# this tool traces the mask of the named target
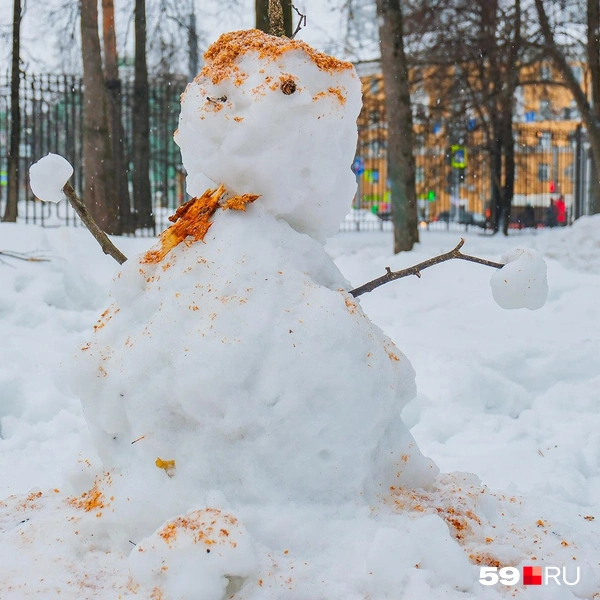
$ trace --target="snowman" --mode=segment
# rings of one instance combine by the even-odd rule
[[[143,539],[167,520],[201,504],[211,493],[227,499],[230,506],[296,503],[335,505],[373,501],[392,487],[427,487],[439,472],[433,463],[422,455],[401,418],[401,410],[415,395],[415,374],[407,358],[367,317],[348,291],[349,285],[323,248],[324,240],[335,232],[351,204],[356,185],[351,169],[357,138],[356,120],[361,106],[360,82],[352,65],[316,52],[305,43],[250,30],[224,34],[206,52],[204,68],[182,95],[179,127],[175,135],[188,174],[187,189],[193,198],[172,217],[174,223],[150,252],[128,261],[113,283],[111,303],[96,325],[92,339],[78,351],[75,383],[94,442],[111,480],[112,520],[123,539]]]

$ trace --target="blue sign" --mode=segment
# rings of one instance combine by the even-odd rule
[[[0,171],[0,186],[4,187],[7,186],[8,180],[7,172],[2,171],[1,173]]]
[[[352,167],[351,167],[353,172],[357,175],[361,175],[363,174],[365,169],[365,165],[364,160],[360,157],[356,157],[353,162]]]
[[[525,113],[525,122],[529,123],[530,122],[535,122],[536,118],[536,114],[535,111],[529,111]]]

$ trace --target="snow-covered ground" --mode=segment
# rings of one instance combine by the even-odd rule
[[[409,278],[388,284],[360,298],[361,307],[407,356],[416,371],[418,394],[402,413],[423,454],[430,456],[445,474],[430,491],[389,490],[365,506],[317,506],[301,502],[282,505],[262,503],[234,507],[241,524],[230,524],[231,536],[251,535],[255,553],[252,559],[240,552],[238,578],[233,572],[227,591],[236,598],[348,599],[353,598],[499,598],[509,596],[541,599],[596,598],[600,588],[600,464],[600,217],[582,219],[569,229],[491,237],[467,233],[463,252],[495,260],[517,244],[540,250],[548,265],[549,297],[541,310],[503,310],[493,301],[489,282],[493,269],[454,260],[425,270],[421,279]],[[90,338],[95,321],[108,305],[107,291],[118,269],[85,230],[1,224],[0,250],[33,253],[49,262],[26,262],[0,255],[0,470],[0,595],[3,599],[40,598],[162,598],[160,587],[143,587],[129,577],[128,550],[111,545],[111,535],[97,536],[101,510],[86,511],[98,498],[80,492],[91,487],[100,465],[79,402],[68,384],[74,351]],[[453,248],[458,240],[455,234],[425,232],[414,252],[391,256],[391,233],[338,233],[325,248],[354,287],[382,274],[386,265],[396,270]],[[580,567],[581,582],[575,586],[484,586],[479,583],[479,565],[516,566],[567,566],[567,579],[573,580],[576,566]],[[117,243],[129,257],[147,250],[153,240],[124,238]],[[198,557],[197,572],[200,579],[215,575]],[[232,519],[223,508],[215,523]],[[252,571],[252,582],[242,574]]]

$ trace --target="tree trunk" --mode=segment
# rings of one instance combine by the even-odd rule
[[[133,180],[134,204],[136,215],[136,228],[150,228],[154,229],[155,225],[152,208],[152,202],[150,180],[150,142],[149,113],[149,93],[146,51],[146,11],[145,0],[135,0],[135,42],[134,87],[133,118]]]
[[[586,50],[588,66],[591,78],[591,99],[587,98],[585,89],[586,81],[585,76],[581,84],[577,81],[564,50],[558,46],[546,11],[544,0],[534,0],[539,20],[540,29],[543,36],[547,52],[562,75],[565,84],[571,92],[579,110],[583,122],[587,130],[594,164],[592,182],[592,198],[591,213],[596,214],[600,213],[600,159],[600,42],[600,9],[598,5],[598,0],[587,0],[587,31]]]
[[[98,27],[98,8],[95,0],[81,0],[81,28],[84,90],[83,124],[84,184],[83,198],[98,226],[109,234],[121,234],[121,227],[118,193],[113,165],[112,146],[110,139],[108,112],[108,103],[104,79]]]
[[[127,171],[127,164],[124,149],[124,131],[122,121],[122,83],[119,76],[114,14],[114,0],[102,0],[104,59],[104,67],[105,83],[107,91],[109,126],[116,184],[117,188],[122,229],[122,233],[134,233],[134,225],[131,212]]]
[[[267,33],[272,33],[271,31],[268,12],[269,0],[255,0],[256,28]],[[283,13],[285,35],[290,38],[294,29],[292,3],[288,0],[282,0],[281,2]]]
[[[20,174],[19,155],[21,124],[20,103],[19,91],[20,87],[20,28],[22,15],[21,0],[14,0],[13,13],[12,46],[11,91],[11,126],[10,141],[8,151],[7,180],[7,200],[3,220],[7,222],[16,222],[18,214],[18,198]]]
[[[510,222],[512,204],[514,193],[515,169],[515,143],[513,129],[513,119],[512,110],[507,110],[503,115],[502,133],[504,156],[504,184],[502,189],[501,202],[502,206],[503,230],[504,235],[508,235],[508,230]]]
[[[410,251],[419,240],[415,180],[415,162],[413,154],[413,127],[408,78],[408,71],[403,42],[403,20],[399,0],[377,0],[377,13],[380,23],[379,27],[382,71],[383,75],[388,129],[388,149],[387,153],[388,169],[388,176],[391,185],[392,215],[394,227],[394,252]]]
[[[270,33],[269,19],[268,14],[268,10],[269,0],[255,0],[255,6],[256,28],[266,33]]]
[[[191,1],[188,28],[188,61],[189,77],[191,81],[198,75],[199,69],[199,62],[198,39],[196,16],[194,4]]]

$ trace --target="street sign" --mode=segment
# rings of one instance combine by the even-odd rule
[[[466,148],[461,145],[451,145],[451,166],[454,168],[465,168],[467,163],[467,155]]]
[[[356,157],[354,160],[351,168],[355,175],[361,175],[363,174],[365,169],[365,165],[364,160],[360,157]]]
[[[7,172],[3,171],[0,171],[0,186],[4,187],[7,186],[8,181],[8,177]]]

